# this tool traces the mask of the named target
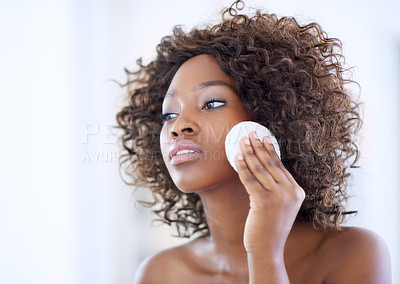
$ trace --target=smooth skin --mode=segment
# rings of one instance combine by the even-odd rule
[[[297,221],[296,216],[306,194],[280,161],[267,137],[257,137],[253,133],[240,141],[241,153],[234,158],[239,173],[235,172],[224,155],[224,139],[230,128],[240,121],[251,120],[251,115],[245,111],[232,87],[232,79],[223,72],[214,58],[208,55],[198,55],[185,62],[175,74],[163,103],[163,113],[166,119],[160,134],[160,144],[166,166],[174,182],[181,191],[200,194],[211,235],[193,240],[184,245],[168,249],[146,259],[137,270],[133,283],[193,283],[331,283],[391,283],[390,258],[386,245],[377,235],[367,230],[353,227],[343,227],[342,231],[317,231],[307,222]],[[168,156],[169,145],[185,139],[202,146],[203,152],[199,158],[177,165],[172,165]]]

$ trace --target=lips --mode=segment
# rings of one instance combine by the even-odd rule
[[[200,157],[203,152],[203,149],[197,144],[192,141],[188,140],[182,140],[171,145],[169,149],[169,157],[171,161],[171,164],[177,164],[196,159]]]

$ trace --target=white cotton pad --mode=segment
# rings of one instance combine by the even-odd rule
[[[271,141],[274,146],[276,152],[280,159],[280,151],[279,146],[276,139],[270,132],[267,128],[258,123],[251,121],[244,121],[235,125],[228,133],[225,139],[225,150],[227,158],[232,167],[237,171],[237,169],[234,160],[236,154],[240,153],[240,141],[242,137],[249,136],[251,131],[256,131],[258,137],[262,140],[263,137],[268,136],[270,137]]]

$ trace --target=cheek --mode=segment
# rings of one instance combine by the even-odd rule
[[[205,128],[204,127],[203,140],[207,143],[208,143],[220,146],[224,144],[224,142],[226,135],[229,131],[229,129],[233,126],[229,121],[223,120],[217,120],[207,124]]]
[[[167,128],[164,126],[163,126],[160,133],[160,147],[161,151],[164,161],[164,163],[167,163],[168,155],[168,148],[169,146],[167,138]]]
[[[227,162],[225,151],[225,142],[226,134],[228,133],[231,126],[229,122],[225,121],[216,121],[209,127],[204,131],[203,144],[206,149],[207,149],[207,153],[206,158],[207,162],[216,163],[220,168],[223,163]]]

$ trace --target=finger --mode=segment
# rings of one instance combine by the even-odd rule
[[[266,135],[263,139],[263,144],[266,149],[270,154],[273,160],[277,166],[283,173],[289,182],[290,182],[297,185],[297,183],[291,174],[286,168],[283,164],[275,150],[275,148],[271,141],[271,139],[267,136]]]
[[[262,165],[270,174],[274,180],[278,183],[282,183],[289,182],[281,167],[281,162],[278,156],[267,148],[265,144],[261,142],[257,135],[255,131],[250,133],[250,140],[256,156]]]
[[[291,174],[286,168],[281,161],[275,150],[274,146],[268,136],[267,136],[263,138],[263,143],[268,151],[276,162],[278,166],[286,177],[288,182],[291,186],[288,187],[293,195],[291,196],[295,198],[303,201],[305,197],[305,193],[304,189],[299,186],[294,178]]]
[[[235,163],[238,170],[238,172],[240,180],[245,187],[246,190],[249,195],[257,198],[258,196],[263,195],[265,196],[266,192],[267,192],[257,179],[250,171],[244,159],[243,155],[239,153],[235,157]]]
[[[248,168],[251,173],[261,184],[266,190],[272,190],[276,186],[276,182],[266,168],[265,168],[256,155],[254,150],[250,143],[251,143],[248,137],[244,137],[240,142],[240,149],[243,156],[246,164]]]

